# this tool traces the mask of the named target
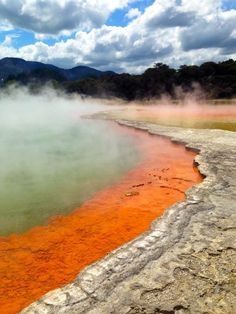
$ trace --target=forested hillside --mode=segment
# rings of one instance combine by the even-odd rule
[[[97,97],[116,97],[128,100],[137,100],[157,98],[167,95],[173,98],[179,98],[181,94],[198,90],[201,90],[201,95],[207,98],[231,98],[236,96],[236,61],[231,59],[220,63],[210,62],[206,62],[199,66],[195,65],[183,65],[176,69],[161,63],[156,63],[152,68],[148,68],[145,72],[139,75],[134,75],[126,73],[121,74],[117,74],[111,71],[103,72],[87,67],[77,67],[70,70],[62,70],[50,65],[37,67],[35,69],[35,63],[30,64],[34,66],[29,72],[25,71],[19,72],[18,67],[15,75],[11,74],[3,81],[2,86],[8,86],[16,82],[23,85],[29,85],[31,89],[51,82],[51,86],[64,90],[68,93],[79,93],[79,94]],[[10,70],[14,73],[14,65]]]
[[[139,75],[122,74],[110,76],[103,76],[99,78],[89,78],[78,82],[74,81],[62,84],[68,92],[75,92],[87,95],[98,96],[112,96],[122,98],[127,100],[157,98],[165,94],[169,95],[174,98],[178,98],[181,93],[190,92],[200,88],[206,98],[231,98],[236,96],[236,61],[231,60],[220,62],[221,63],[207,62],[199,66],[195,65],[184,65],[177,69],[172,68],[167,65],[160,63],[155,64],[153,68],[148,68],[143,74]]]

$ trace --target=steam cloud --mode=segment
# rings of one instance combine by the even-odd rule
[[[85,200],[89,198],[97,191],[113,183],[132,166],[134,166],[138,154],[132,137],[125,137],[114,129],[107,130],[107,123],[81,118],[81,116],[107,110],[107,106],[98,101],[89,99],[83,100],[77,95],[67,96],[49,89],[44,89],[41,93],[33,95],[25,88],[15,88],[0,92],[0,213],[1,217],[0,234],[6,234],[16,231],[23,231],[36,224],[41,224],[54,215],[67,212],[77,207]]]

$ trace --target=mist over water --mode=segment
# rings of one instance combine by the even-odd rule
[[[16,88],[0,94],[0,235],[5,235],[17,232],[22,232],[34,226],[47,222],[48,218],[61,214],[68,213],[90,198],[98,191],[118,181],[129,169],[133,168],[140,159],[140,151],[133,136],[128,133],[123,134],[118,126],[110,122],[86,119],[82,116],[102,111],[114,110],[115,106],[108,106],[94,100],[83,100],[78,96],[67,96],[46,88],[41,94],[33,95],[26,89]],[[118,107],[122,112],[121,117],[125,118],[177,126],[207,128],[221,128],[236,131],[236,106],[212,106],[200,104],[191,96],[181,105],[172,105],[168,98],[163,98],[159,103],[146,106],[132,105]]]
[[[121,117],[128,119],[153,123],[170,126],[174,126],[187,128],[208,129],[219,129],[232,131],[236,131],[236,99],[220,100],[206,100],[199,87],[194,93],[182,93],[178,100],[172,99],[166,95],[163,95],[161,99],[153,100],[146,102],[144,107],[143,103],[133,103],[129,108],[129,110],[123,110]]]
[[[78,97],[68,97],[61,95],[56,95],[54,91],[46,90],[40,95],[30,95],[27,90],[16,89],[10,93],[0,95],[0,225],[0,235],[5,235],[16,232],[22,232],[33,226],[45,223],[49,217],[60,214],[65,214],[80,206],[82,202],[90,198],[94,193],[115,182],[132,167],[139,159],[139,152],[133,137],[119,132],[119,127],[107,122],[85,119],[81,118],[82,115],[104,110],[107,106],[89,101],[83,101]]]

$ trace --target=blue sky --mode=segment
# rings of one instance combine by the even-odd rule
[[[232,9],[236,9],[236,1],[234,0],[225,0],[223,6],[224,4],[224,8],[227,10]]]
[[[112,13],[110,17],[108,19],[106,23],[107,25],[118,26],[125,26],[129,23],[129,19],[125,16],[128,11],[131,8],[138,8],[140,12],[144,12],[146,8],[152,4],[153,4],[154,0],[146,0],[144,1],[136,1],[130,4],[129,6],[122,9],[119,9]]]
[[[140,12],[144,12],[146,8],[152,4],[153,4],[154,0],[145,0],[143,1],[134,1],[124,8],[115,10],[107,19],[105,24],[111,26],[123,26],[121,27],[127,26],[127,25],[130,21],[128,17],[126,15],[128,11],[132,8],[137,8]],[[15,38],[12,42],[13,47],[17,48],[17,49],[24,46],[28,44],[35,44],[37,41],[33,32],[18,28],[15,28],[15,29],[3,32],[0,31],[0,42],[4,41],[6,35],[18,36],[20,36]],[[44,41],[46,44],[51,45],[55,44],[57,42],[58,38],[46,38]],[[66,39],[66,36],[60,36],[60,40]],[[73,38],[73,34],[69,36]]]
[[[181,63],[196,64],[209,60],[218,61],[236,57],[236,0],[182,0],[146,0],[142,1],[128,0],[82,0],[28,0],[14,1],[0,0],[0,58],[11,56],[54,64],[66,68],[81,64],[86,64],[101,69],[110,69],[118,71],[140,72],[155,62],[163,62],[178,67]]]

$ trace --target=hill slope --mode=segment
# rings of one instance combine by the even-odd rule
[[[28,61],[18,58],[4,58],[0,60],[0,80],[3,81],[9,78],[9,76],[27,75],[28,76],[34,75],[36,73],[42,73],[55,76],[58,75],[61,79],[66,81],[75,80],[79,80],[84,79],[90,77],[94,77],[98,78],[104,75],[113,75],[116,73],[109,71],[105,72],[101,71],[85,66],[79,66],[69,69],[62,69],[53,65],[49,64],[45,64],[40,62]]]

